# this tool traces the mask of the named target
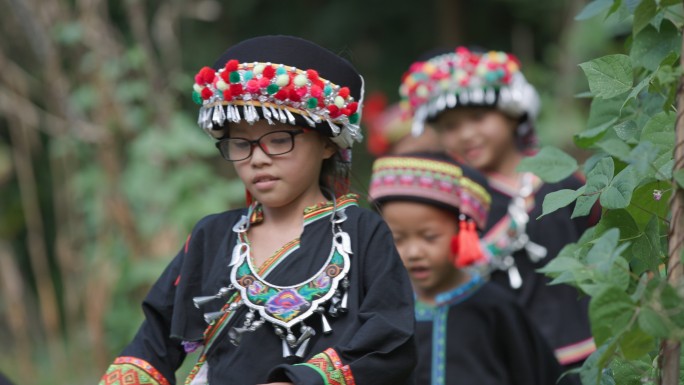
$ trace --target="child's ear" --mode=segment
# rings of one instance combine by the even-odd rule
[[[337,145],[328,138],[325,139],[324,148],[324,159],[329,159],[336,153],[338,149]]]

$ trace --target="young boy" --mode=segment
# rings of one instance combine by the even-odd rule
[[[401,258],[409,273],[416,296],[416,336],[419,354],[416,376],[416,384],[554,385],[560,376],[560,368],[550,348],[510,295],[495,285],[486,282],[475,272],[464,269],[472,260],[466,256],[476,254],[479,247],[474,227],[483,228],[489,205],[489,196],[484,187],[486,183],[483,177],[446,157],[433,155],[390,156],[378,159],[373,167],[369,199],[376,204],[390,227]]]
[[[491,259],[491,279],[514,294],[555,351],[558,361],[567,367],[578,365],[595,349],[589,326],[587,298],[579,299],[578,291],[567,285],[548,285],[549,279],[535,271],[557,255],[565,244],[576,241],[589,225],[586,218],[571,221],[572,205],[536,220],[540,216],[544,195],[560,189],[577,189],[583,184],[575,175],[555,184],[546,184],[530,173],[518,173],[516,168],[522,158],[531,152],[535,144],[533,124],[539,108],[539,100],[536,92],[521,73],[518,60],[512,55],[501,52],[474,53],[460,46],[454,51],[435,56],[426,61],[414,63],[405,75],[400,90],[403,106],[413,117],[413,132],[420,133],[426,123],[436,128],[442,143],[450,154],[486,174],[492,189],[492,207],[484,240],[486,252]]]
[[[250,197],[249,207],[207,216],[198,222],[181,250],[150,291],[142,306],[146,317],[133,341],[128,345],[103,377],[100,384],[174,384],[176,371],[188,352],[201,348],[200,358],[185,383],[193,385],[220,384],[240,385],[271,384],[408,384],[415,361],[413,306],[410,283],[392,241],[390,230],[376,213],[358,207],[356,196],[348,194],[349,153],[353,142],[361,139],[358,123],[363,95],[363,80],[349,62],[306,40],[285,36],[265,36],[246,40],[228,49],[211,68],[205,67],[195,77],[195,100],[200,104],[199,125],[214,138],[221,155],[234,166]]]

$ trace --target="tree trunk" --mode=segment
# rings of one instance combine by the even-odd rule
[[[684,191],[677,183],[673,183],[673,194],[671,200],[671,218],[669,236],[668,282],[677,289],[681,284],[683,273],[681,253],[684,239]],[[681,342],[676,340],[665,340],[662,346],[662,368],[661,385],[679,385]],[[684,76],[680,80],[677,98],[677,116],[675,128],[675,141],[673,173],[684,168],[684,121],[682,117],[684,110]],[[684,69],[684,55],[680,60],[680,66]],[[682,43],[684,47],[684,38]]]

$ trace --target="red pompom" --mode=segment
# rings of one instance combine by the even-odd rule
[[[323,97],[319,97],[318,100],[318,107],[321,108],[325,107],[325,102]]]
[[[202,89],[201,94],[202,99],[205,100],[209,99],[213,94],[213,92],[207,87],[206,87]]]
[[[229,88],[233,97],[241,96],[243,93],[243,88],[241,84],[239,83],[233,83],[235,84],[230,84],[230,88]]]
[[[349,88],[347,87],[342,87],[337,94],[343,98],[347,98],[349,96],[350,92]]]
[[[328,110],[330,118],[334,118],[332,119],[339,117],[341,114],[341,112],[339,108],[335,105],[329,105],[326,107]]]
[[[315,84],[311,86],[311,90],[310,92],[312,97],[318,98],[319,97],[322,95],[322,88]]]
[[[317,86],[321,88],[322,89],[324,89],[325,85],[323,81],[319,78],[312,80],[312,84]]]
[[[350,110],[350,114],[352,114],[356,112],[358,108],[358,103],[356,102],[352,102],[346,107]]]
[[[342,108],[341,111],[341,113],[347,116],[350,116],[352,114],[350,109],[348,108]]]
[[[258,82],[260,88],[265,88],[269,86],[270,84],[270,79],[263,77],[259,79]]]
[[[275,75],[275,69],[273,66],[269,65],[265,67],[262,73],[263,77],[270,79],[274,77]]]
[[[293,88],[289,88],[289,99],[294,102],[297,102],[301,101],[301,97],[299,93]]]
[[[200,71],[199,74],[201,77],[204,83],[212,83],[215,77],[215,70],[209,67],[204,66]]]
[[[226,83],[230,83],[230,72],[229,72],[226,70],[225,70],[220,73],[220,75],[221,79]]]
[[[205,84],[203,82],[202,75],[201,77],[200,73],[197,73],[194,78],[196,84],[201,85]]]
[[[226,71],[231,72],[235,71],[238,69],[239,63],[237,60],[233,59],[227,62],[225,66]]]
[[[223,96],[225,101],[229,101],[232,100],[233,97],[231,92],[230,89],[227,89],[223,91]]]
[[[284,89],[280,89],[274,96],[276,99],[281,100],[283,101],[287,99],[289,94],[287,89],[283,88]]]
[[[306,71],[308,79],[314,82],[318,79],[319,79],[319,75],[318,75],[317,71],[310,69]]]

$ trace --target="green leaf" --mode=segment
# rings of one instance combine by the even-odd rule
[[[591,18],[599,14],[610,7],[613,3],[613,0],[595,0],[586,5],[582,11],[575,17],[575,20],[586,20]]]
[[[619,138],[625,141],[629,140],[635,137],[639,129],[635,121],[631,120],[627,120],[616,125],[613,128]]]
[[[646,225],[643,232],[630,246],[629,250],[632,255],[632,259],[631,263],[636,274],[640,274],[646,271],[657,271],[663,254],[660,244],[660,231],[658,223],[658,217],[652,216]]]
[[[669,159],[668,161],[658,168],[656,175],[656,180],[667,181],[673,179],[672,171],[674,164],[674,159]],[[671,154],[666,153],[662,155],[666,157],[671,157]]]
[[[620,338],[620,348],[625,358],[632,360],[638,359],[656,348],[657,348],[654,337],[646,333],[638,327],[633,327]]]
[[[638,34],[641,30],[648,26],[652,19],[656,16],[657,12],[657,6],[655,0],[642,0],[640,4],[637,7],[634,13],[633,32],[634,35]]]
[[[546,182],[553,183],[563,180],[577,170],[578,166],[577,161],[572,157],[561,150],[553,147],[544,147],[535,156],[523,158],[517,168],[517,171],[528,172],[532,172]]]
[[[601,375],[603,371],[603,367],[601,364],[600,359],[604,356],[608,356],[613,354],[615,345],[603,345],[598,347],[583,363],[580,373],[581,383],[584,385],[602,385],[601,380]]]
[[[609,209],[617,209],[627,207],[630,203],[634,189],[636,188],[637,182],[633,166],[628,166],[619,173],[601,193],[600,202],[603,207]]]
[[[596,226],[596,234],[601,235],[607,231],[613,229],[618,229],[620,233],[620,237],[623,239],[628,239],[639,235],[640,231],[636,223],[629,212],[624,209],[608,210],[601,218],[599,222]]]
[[[588,148],[601,138],[605,133],[618,119],[620,115],[621,107],[624,102],[623,98],[616,97],[612,99],[594,99],[591,104],[587,126],[587,129],[574,136],[574,140],[579,147]]]
[[[613,178],[614,174],[614,163],[613,158],[607,157],[602,159],[588,172],[587,176],[586,189],[584,194],[588,195],[603,190]]]
[[[623,103],[620,109],[621,112],[627,104],[630,101],[637,98],[640,93],[648,86],[652,83],[651,82],[656,75],[655,71],[640,81],[631,91]]]
[[[603,150],[608,154],[622,160],[628,159],[632,150],[630,146],[623,141],[619,139],[614,138],[610,138],[597,143],[597,146]]]
[[[605,232],[597,239],[587,255],[586,260],[588,264],[596,265],[611,259],[616,249],[620,234],[618,229],[613,228]]]
[[[684,169],[680,169],[678,170],[673,172],[672,174],[673,178],[679,186],[680,188],[684,188]]]
[[[625,160],[632,165],[639,176],[644,177],[652,172],[651,164],[654,162],[658,155],[657,147],[648,141],[641,141],[631,152],[628,158]]]
[[[589,196],[582,196],[578,197],[574,207],[573,212],[571,216],[571,219],[588,215],[596,202],[599,198],[599,194],[594,194]]]
[[[582,193],[586,188],[583,186],[577,190],[565,189],[560,190],[552,192],[546,195],[543,202],[543,212],[538,219],[559,209],[568,205],[577,199]]]
[[[665,219],[669,214],[670,208],[668,203],[671,195],[671,190],[664,190],[661,182],[651,182],[637,188],[633,193],[632,202],[627,209],[640,228],[645,228],[648,222],[651,221],[654,215]],[[655,189],[663,190],[662,196],[660,200],[654,200],[653,193]]]
[[[659,153],[666,152],[672,152],[675,138],[674,130],[676,115],[673,113],[669,113],[661,112],[651,118],[646,124],[643,129],[640,137],[640,141],[648,141],[659,147]]]
[[[625,93],[631,90],[633,85],[633,78],[631,62],[628,56],[620,54],[606,56],[579,64],[588,79],[591,92],[598,98],[608,99]]]
[[[627,361],[617,358],[611,363],[610,367],[613,371],[614,377],[617,384],[624,385],[644,385],[648,383],[654,383],[654,381],[648,381],[649,377],[653,379],[653,373],[655,369],[649,357],[647,356],[642,358],[642,360],[635,361],[633,360]]]
[[[650,25],[645,27],[642,31],[635,35],[630,54],[634,66],[640,66],[654,72],[660,65],[660,64],[671,52],[676,51],[681,43],[681,37],[673,24],[666,20],[662,25],[659,31]]]
[[[653,310],[649,308],[641,308],[637,319],[639,327],[645,332],[654,337],[659,338],[665,338],[669,336],[669,331],[667,326],[664,320],[658,313]]]
[[[625,327],[627,326],[635,308],[635,306],[625,291],[616,287],[607,287],[599,292],[591,299],[589,307],[589,315],[591,323],[592,331],[596,344],[601,345],[612,336],[616,336],[624,332]]]

